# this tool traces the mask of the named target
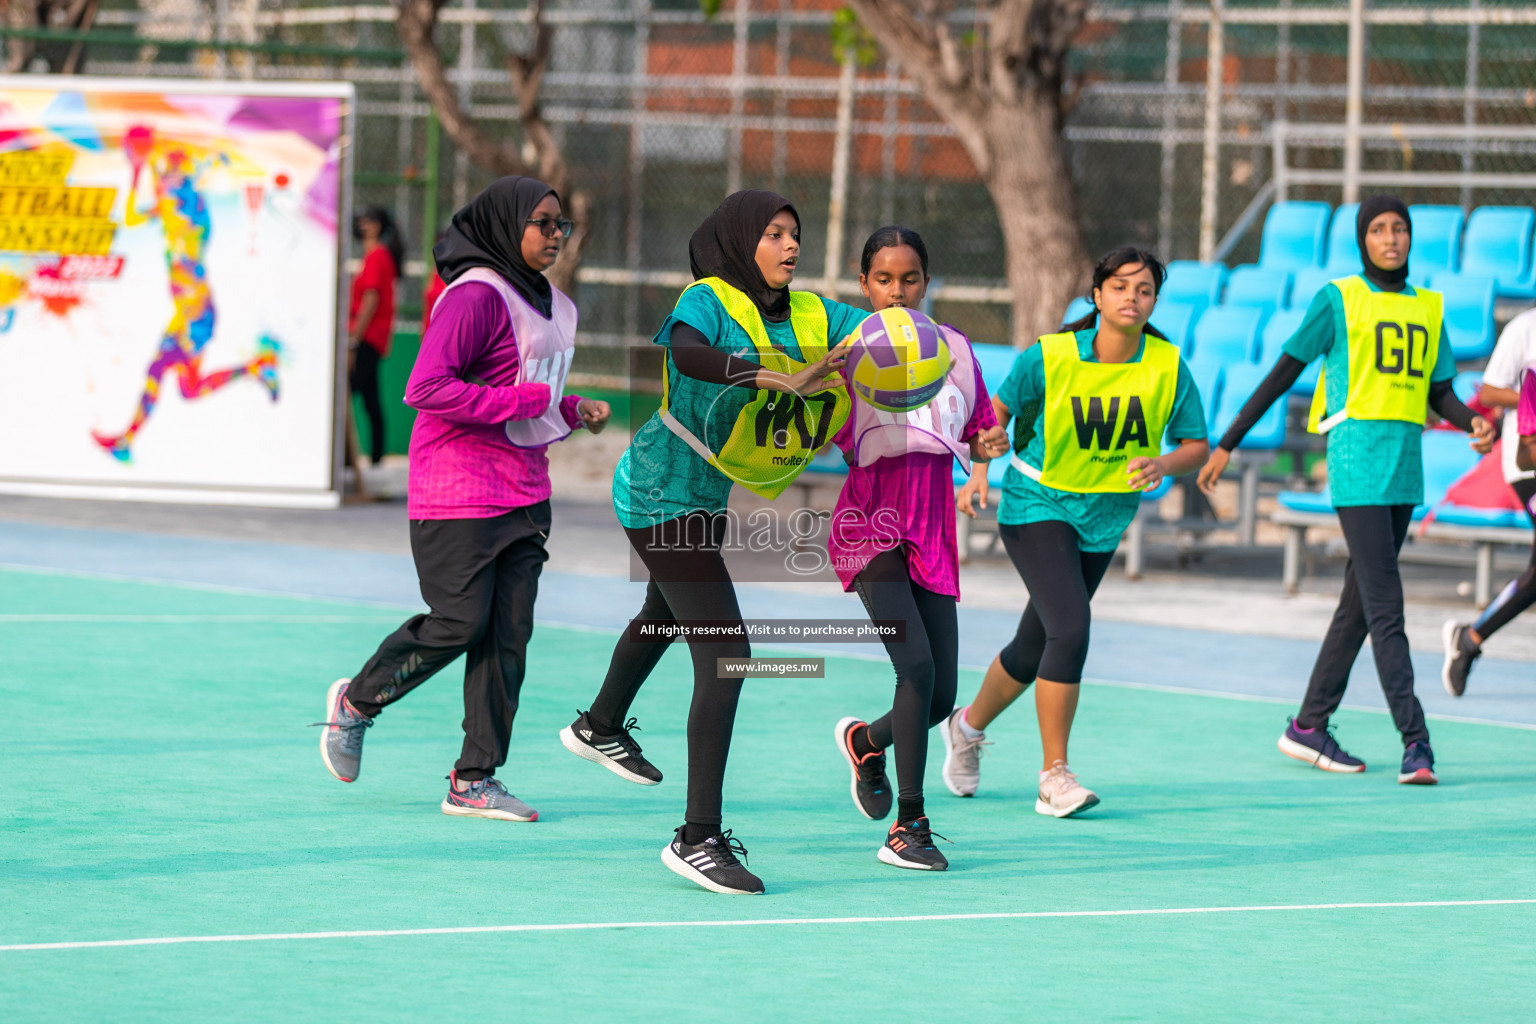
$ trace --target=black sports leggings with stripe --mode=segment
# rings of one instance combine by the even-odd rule
[[[894,744],[899,798],[908,803],[922,801],[929,729],[943,721],[953,709],[957,690],[958,629],[955,597],[926,590],[911,579],[905,552],[900,548],[880,553],[854,579],[854,587],[873,620],[899,620],[905,623],[905,640],[885,640],[896,674],[896,690],[892,709],[867,727],[871,745],[885,750]]]
[[[616,644],[605,681],[588,714],[596,727],[609,732],[618,731],[628,716],[631,704],[672,641],[636,642],[630,635],[641,623],[668,623],[680,620],[742,621],[735,591],[720,550],[727,522],[723,515],[693,514],[645,528],[624,530],[650,575],[643,607]],[[695,684],[687,726],[688,750],[688,782],[685,821],[691,833],[718,831],[722,821],[722,787],[742,678],[717,678],[717,658],[744,659],[751,655],[747,640],[688,638]]]

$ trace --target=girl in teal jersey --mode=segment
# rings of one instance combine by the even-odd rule
[[[1210,493],[1246,433],[1275,400],[1286,394],[1311,360],[1325,360],[1314,412],[1315,428],[1326,432],[1329,490],[1350,554],[1342,595],[1316,662],[1300,712],[1291,720],[1277,745],[1283,753],[1331,772],[1364,772],[1366,763],[1343,750],[1330,733],[1329,719],[1342,700],[1350,671],[1368,634],[1378,675],[1405,749],[1398,782],[1430,785],[1437,781],[1423,710],[1414,693],[1414,677],[1404,625],[1404,595],[1397,560],[1416,506],[1424,500],[1421,438],[1428,408],[1474,436],[1473,447],[1484,454],[1491,449],[1494,428],[1460,402],[1451,390],[1456,364],[1442,326],[1440,295],[1407,284],[1411,223],[1406,206],[1394,196],[1375,196],[1360,204],[1356,225],[1363,273],[1332,282],[1318,293],[1270,374],[1250,397],[1199,475],[1200,486]]]
[[[1164,476],[1191,472],[1207,458],[1206,428],[1198,389],[1178,353],[1149,323],[1166,271],[1152,253],[1124,246],[1109,253],[1094,267],[1091,314],[1022,351],[993,401],[999,425],[1014,423],[1013,460],[1004,481],[998,533],[1031,594],[1014,639],[993,661],[972,704],[956,710],[942,727],[946,750],[944,780],[955,795],[974,796],[979,780],[979,757],[986,727],[1033,683],[1043,751],[1036,811],[1056,818],[1075,814],[1098,804],[1098,796],[1079,784],[1068,766],[1067,747],[1089,640],[1091,599],[1139,505],[1142,491],[1158,486]],[[986,504],[986,466],[978,466],[958,497],[960,512],[974,516],[973,497]],[[1164,439],[1177,447],[1160,455]]]

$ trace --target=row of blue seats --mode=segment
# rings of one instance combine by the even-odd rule
[[[1241,359],[1269,363],[1279,354],[1279,347],[1301,323],[1312,294],[1301,302],[1286,303],[1279,301],[1289,287],[1289,272],[1240,267],[1278,278],[1278,289],[1265,296],[1253,291],[1236,297],[1229,292],[1226,303],[1214,306],[1189,302],[1179,291],[1165,287],[1152,318],[1152,324],[1183,350],[1187,358],[1205,358],[1207,350],[1220,349],[1222,361]],[[1489,357],[1496,341],[1494,314],[1495,288],[1491,280],[1444,273],[1433,278],[1430,285],[1444,296],[1444,325],[1454,358],[1461,362]],[[1092,309],[1085,298],[1074,299],[1063,319],[1071,323]],[[1331,279],[1325,277],[1308,283],[1314,293]]]
[[[1536,299],[1536,211],[1528,207],[1485,206],[1474,209],[1469,218],[1459,206],[1416,205],[1408,207],[1414,233],[1409,264],[1411,283],[1428,285],[1439,274],[1457,273],[1494,280],[1499,297],[1514,299]],[[1325,269],[1335,276],[1359,271],[1360,259],[1356,236],[1357,204],[1343,204],[1336,211],[1324,202],[1284,202],[1274,204],[1267,214],[1261,238],[1259,267],[1280,270]]]
[[[1414,509],[1413,520],[1421,521],[1432,512],[1436,522],[1457,526],[1527,528],[1528,520],[1524,513],[1513,509],[1491,509],[1462,506],[1445,501],[1450,487],[1476,464],[1480,457],[1469,448],[1466,436],[1458,431],[1430,430],[1423,437],[1425,501]],[[1293,511],[1326,514],[1334,512],[1328,488],[1324,487],[1320,492],[1283,491],[1277,496],[1280,504]]]
[[[1247,361],[1222,362],[1195,360],[1189,366],[1200,394],[1212,444],[1221,437],[1265,376],[1269,366]],[[1420,519],[1430,507],[1440,503],[1451,484],[1474,465],[1478,457],[1471,451],[1463,434],[1453,431],[1427,431],[1424,440],[1426,503],[1414,513]],[[1284,445],[1287,434],[1287,402],[1275,402],[1247,434],[1239,449],[1254,452],[1277,450]],[[973,350],[989,393],[997,394],[1019,353],[1009,346],[977,343]],[[1520,516],[1505,511],[1443,507],[1436,512],[1441,521],[1463,525],[1524,525]],[[1283,492],[1281,499],[1284,505],[1299,511],[1332,511],[1326,487],[1322,492]],[[846,474],[846,465],[840,450],[833,445],[814,459],[807,471],[818,474]],[[1455,390],[1464,401],[1471,400],[1480,382],[1479,373],[1465,372],[1457,376]],[[1005,456],[988,463],[988,481],[993,488],[1000,488],[1010,460]],[[1166,479],[1157,489],[1143,496],[1146,501],[1157,501],[1172,487],[1172,479]],[[1298,391],[1315,386],[1318,363],[1312,363],[1303,378],[1311,377],[1311,386],[1298,381]],[[956,462],[953,479],[958,487],[968,479]],[[994,493],[991,502],[994,509],[1001,494]]]

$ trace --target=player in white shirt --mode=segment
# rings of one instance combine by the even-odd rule
[[[1520,447],[1516,413],[1523,374],[1536,368],[1536,308],[1521,313],[1505,326],[1485,370],[1479,399],[1485,404],[1503,408],[1502,461],[1504,479],[1516,493],[1528,517],[1536,524],[1536,511],[1531,504],[1536,497],[1536,472],[1522,471],[1516,465],[1516,453]],[[1448,693],[1459,697],[1465,692],[1468,676],[1488,637],[1536,602],[1536,544],[1529,564],[1519,577],[1509,582],[1478,619],[1468,624],[1448,619],[1442,628],[1445,656],[1441,677]]]

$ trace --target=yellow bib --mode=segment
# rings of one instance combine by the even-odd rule
[[[1081,493],[1133,493],[1126,466],[1134,457],[1158,457],[1176,396],[1179,362],[1179,350],[1166,340],[1146,335],[1141,360],[1123,363],[1098,363],[1080,359],[1074,333],[1051,334],[1041,338],[1045,386],[1043,414],[1044,467],[1038,470],[1014,456],[1014,465],[1030,477],[1051,488]]]
[[[1396,420],[1422,425],[1426,419],[1430,377],[1437,359],[1442,317],[1442,297],[1439,293],[1416,288],[1414,294],[1373,291],[1359,275],[1333,281],[1342,294],[1347,335],[1349,375],[1345,407],[1330,414],[1326,408],[1326,381],[1321,373],[1309,412],[1308,430],[1323,434],[1343,420]]]
[[[851,400],[844,386],[805,397],[769,390],[758,390],[738,415],[731,431],[717,454],[669,412],[669,388],[666,378],[660,416],[664,424],[701,457],[729,479],[766,498],[773,499],[784,491],[851,415]],[[828,348],[828,320],[821,298],[805,292],[790,292],[790,324],[804,360],[799,362],[771,343],[760,314],[747,295],[718,278],[705,278],[688,287],[709,287],[727,313],[749,336],[764,368],[791,375],[825,355]]]

